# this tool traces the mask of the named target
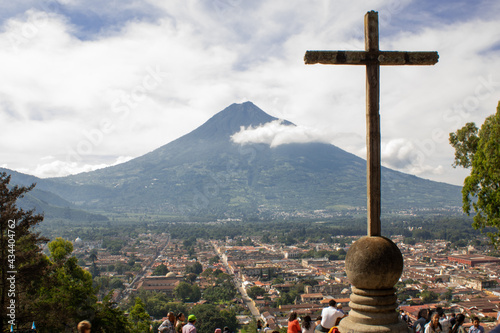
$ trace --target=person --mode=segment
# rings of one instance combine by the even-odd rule
[[[451,330],[451,333],[466,333],[466,331],[462,326],[465,320],[465,316],[463,314],[459,314],[457,315],[456,316],[456,321]]]
[[[439,321],[441,325],[442,331],[444,333],[450,333],[451,328],[452,326],[450,322],[450,321],[445,314],[443,308],[438,306],[436,309],[436,311],[440,318]]]
[[[264,332],[268,332],[272,330],[271,329],[269,326],[269,323],[266,323],[266,325],[264,329]]]
[[[314,333],[315,327],[314,323],[312,321],[311,317],[308,315],[306,315],[303,319],[301,327],[302,329],[301,333]]]
[[[322,318],[321,316],[318,316],[315,321],[315,330],[319,330],[318,327],[319,326],[320,326]]]
[[[222,333],[222,330],[220,328],[216,328],[214,333]]]
[[[412,325],[411,320],[408,315],[404,310],[400,310],[400,319],[405,322],[407,323],[408,327],[410,327],[411,329]]]
[[[400,310],[399,316],[400,314],[400,319],[405,322],[408,322],[408,317],[404,311],[405,310]]]
[[[184,325],[182,329],[182,333],[197,333],[195,325],[196,321],[196,319],[195,315],[192,314],[188,316],[188,320],[187,324]]]
[[[442,332],[442,328],[440,322],[439,323],[440,315],[436,312],[432,314],[431,320],[425,327],[425,333],[435,333]]]
[[[427,309],[420,309],[419,313],[418,311],[417,319],[414,323],[412,328],[414,333],[423,333],[425,329],[425,325],[427,321],[427,317],[428,313]]]
[[[455,325],[456,321],[456,315],[453,311],[450,315],[450,318],[449,318],[451,326],[453,327]]]
[[[78,333],[91,333],[91,324],[89,321],[85,320],[80,322],[79,323],[77,326]]]
[[[333,298],[329,302],[329,307],[323,309],[321,314],[322,320],[321,318],[321,323],[316,328],[317,331],[324,332],[329,332],[332,327],[336,325],[337,319],[342,318],[345,316],[342,312],[338,311],[336,307],[336,302]]]
[[[301,328],[297,318],[297,313],[295,312],[291,312],[288,319],[288,324],[287,333],[301,333]]]
[[[231,330],[230,332],[229,327],[225,326],[223,330],[223,333],[231,333]]]
[[[181,313],[178,313],[176,317],[175,332],[178,333],[182,333],[182,328],[185,324],[185,320],[186,320],[184,313],[180,312]]]
[[[158,328],[158,332],[165,333],[175,333],[175,318],[176,318],[173,312],[168,312],[167,314],[167,318]]]
[[[480,325],[480,321],[478,317],[473,317],[472,320],[473,325],[470,327],[468,332],[471,333],[484,333],[484,327]]]
[[[261,332],[262,330],[262,322],[259,320],[257,320],[257,332]]]

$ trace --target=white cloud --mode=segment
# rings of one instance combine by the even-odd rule
[[[257,127],[250,127],[246,128],[242,127],[240,131],[234,134],[231,138],[233,142],[241,144],[256,143],[265,143],[273,147],[285,144],[296,143],[302,143],[317,142],[330,143],[331,139],[329,138],[327,133],[321,133],[316,130],[304,127],[284,124],[282,120],[276,120]]]
[[[368,8],[366,2],[316,0],[311,2],[222,0],[214,2],[169,0],[127,1],[127,8],[144,8],[143,13],[151,13],[151,8],[156,8],[155,19],[136,19],[117,25],[104,26],[88,40],[76,38],[82,28],[60,11],[45,14],[39,6],[5,20],[0,30],[0,161],[15,169],[35,173],[44,156],[52,155],[62,163],[77,163],[77,169],[89,165],[113,164],[116,156],[140,156],[192,130],[231,103],[250,100],[274,116],[292,121],[299,126],[295,135],[304,139],[319,137],[360,156],[364,156],[365,118],[365,70],[360,66],[304,66],[302,57],[307,49],[363,49],[363,16]],[[446,139],[447,134],[469,121],[482,123],[487,115],[493,113],[500,95],[500,77],[492,68],[500,68],[498,20],[485,20],[479,13],[468,21],[461,18],[446,24],[425,12],[415,16],[416,1],[381,0],[370,4],[370,8],[381,9],[380,45],[382,49],[405,50],[439,50],[440,62],[433,67],[385,67],[381,69],[381,115],[382,143],[404,138],[415,145],[431,139],[432,147],[425,150],[425,161],[417,172],[423,177],[460,184],[463,176],[451,168],[453,153]],[[149,68],[159,68],[164,76],[157,88],[140,93]],[[86,141],[91,143],[91,151],[77,161],[67,157]],[[83,9],[84,1],[68,1],[72,15]],[[288,131],[273,135],[274,142],[288,142]],[[87,133],[103,132],[102,139],[92,144]],[[404,150],[403,144],[398,151],[401,166],[406,169]],[[112,130],[102,131],[102,121],[107,121]],[[117,99],[125,112],[115,112]],[[441,164],[444,171],[440,176],[434,173]],[[444,139],[435,139],[435,132],[444,133]],[[112,8],[106,8],[107,16],[113,15]],[[102,157],[97,164],[93,159],[96,155]],[[91,2],[95,12],[97,2]],[[485,86],[483,80],[493,82]]]
[[[34,170],[29,170],[21,168],[17,171],[31,174],[41,178],[56,177],[61,177],[65,176],[84,172],[88,172],[103,168],[120,164],[128,161],[133,158],[129,156],[120,156],[111,164],[107,163],[93,164],[80,164],[76,162],[71,162],[58,160],[54,160],[50,162],[42,164],[38,164]],[[6,165],[2,167],[8,168],[8,166]],[[49,158],[53,159],[54,157]]]
[[[431,174],[434,175],[441,175],[444,171],[442,165],[433,166],[425,163],[428,162],[428,152],[425,145],[424,146],[420,146],[406,139],[394,139],[385,144],[382,144],[381,151],[381,155],[382,165],[394,169],[419,176]]]

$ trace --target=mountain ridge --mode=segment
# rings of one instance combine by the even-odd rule
[[[366,161],[333,145],[324,143],[290,143],[274,147],[261,143],[240,145],[231,141],[231,136],[242,128],[255,127],[279,119],[267,114],[249,101],[241,104],[233,104],[213,116],[200,126],[187,134],[146,154],[119,165],[66,177],[39,180],[41,190],[52,192],[66,199],[78,207],[92,211],[131,212],[199,216],[209,216],[213,218],[239,217],[251,214],[261,216],[274,216],[268,212],[290,212],[319,210],[336,211],[340,207],[361,208],[366,207]],[[460,187],[423,179],[386,168],[382,168],[382,207],[386,210],[410,208],[430,208],[461,205]],[[296,126],[284,119],[281,124]]]

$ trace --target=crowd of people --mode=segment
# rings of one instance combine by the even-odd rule
[[[412,329],[414,333],[485,333],[484,327],[480,324],[480,320],[477,316],[471,318],[472,325],[467,329],[463,326],[466,319],[464,315],[451,313],[448,317],[440,306],[434,310],[426,309],[421,309],[418,314],[415,322],[411,323],[407,315],[402,311],[400,311],[400,317],[402,320],[407,322]],[[500,333],[500,325],[490,332],[496,333]],[[500,318],[497,318],[497,325],[500,324]]]
[[[185,316],[182,312],[176,315],[172,312],[167,313],[167,319],[161,323],[161,324],[158,328],[158,333],[197,333],[196,324],[197,319],[195,315],[192,314],[187,317],[187,322]],[[232,333],[228,327],[222,328],[216,328],[214,333]]]
[[[476,317],[471,318],[472,325],[467,329],[463,326],[466,319],[464,315],[451,313],[448,317],[440,306],[434,310],[428,309],[422,309],[418,312],[417,319],[412,323],[407,314],[402,310],[400,310],[400,319],[408,324],[414,333],[485,333],[484,327],[480,323],[480,319]],[[321,315],[313,322],[309,315],[304,316],[300,323],[296,312],[291,312],[288,319],[288,324],[287,333],[318,333],[322,332],[335,333],[339,333],[337,327],[341,319],[347,316],[342,310],[342,306],[333,299],[329,301],[329,306],[323,309]],[[176,315],[172,312],[168,312],[166,321],[165,319],[158,328],[158,333],[196,333],[196,316],[192,314],[186,318],[182,312]],[[83,321],[78,324],[78,333],[91,333],[91,324],[87,321]],[[276,333],[280,333],[277,331],[272,331],[268,323],[263,329],[261,320],[257,320],[257,332]],[[223,328],[216,328],[214,333],[232,333],[227,326]],[[489,333],[500,333],[500,311],[497,320],[497,326]]]
[[[329,306],[323,309],[321,315],[317,317],[315,322],[313,322],[311,317],[307,315],[303,317],[301,323],[299,323],[296,312],[291,312],[288,319],[288,326],[287,333],[316,333],[320,332],[337,333],[338,331],[337,327],[341,319],[347,315],[343,312],[341,304],[337,304],[335,300],[331,299],[329,302]]]

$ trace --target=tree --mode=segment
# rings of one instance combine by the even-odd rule
[[[468,123],[463,127],[454,133],[450,133],[449,143],[455,148],[455,158],[454,167],[459,166],[472,169],[470,175],[465,179],[462,191],[463,211],[469,215],[473,210],[476,214],[473,219],[473,227],[482,231],[487,227],[492,227],[496,228],[496,232],[486,232],[493,244],[498,247],[500,239],[500,104],[499,102],[496,114],[487,117],[479,131],[474,123]]]
[[[174,292],[174,294],[177,299],[184,302],[197,302],[201,297],[201,292],[199,288],[196,284],[191,285],[190,283],[183,281],[182,281],[175,287]]]
[[[197,275],[198,275],[203,272],[203,268],[201,264],[198,262],[196,262],[192,265],[190,265],[186,267],[186,274],[193,273]]]
[[[104,298],[102,302],[96,304],[96,311],[94,319],[92,321],[92,331],[99,332],[130,332],[130,324],[124,314],[124,312],[117,307],[116,303],[111,301],[112,292],[109,292]]]
[[[438,299],[439,295],[432,291],[427,290],[423,290],[420,294],[420,297],[424,303],[429,303],[434,301]]]
[[[68,327],[75,327],[80,320],[92,318],[95,314],[95,306],[97,302],[91,274],[79,267],[75,256],[70,256],[73,249],[72,243],[61,238],[57,238],[48,244],[51,262],[51,272],[45,279],[39,291],[38,299],[36,301],[36,309],[45,314],[44,318],[39,320],[40,326],[54,332],[59,331],[64,331]]]
[[[195,315],[197,319],[196,326],[198,332],[211,332],[218,328],[222,328],[227,325],[231,331],[236,331],[237,325],[238,327],[238,322],[236,318],[236,314],[232,311],[224,310],[219,310],[219,308],[214,305],[210,304],[203,304],[199,305],[194,305],[190,312]]]
[[[209,264],[212,265],[220,262],[220,257],[217,255],[209,259]]]
[[[139,333],[150,332],[151,320],[149,314],[146,312],[144,302],[138,297],[136,297],[134,305],[130,311],[129,316],[130,321],[132,325],[132,333]]]
[[[159,264],[153,271],[152,276],[165,276],[169,271],[166,265],[162,264]]]
[[[3,172],[0,175],[0,332],[6,331],[10,325],[11,318],[7,315],[8,307],[15,300],[15,324],[19,327],[30,327],[31,321],[44,317],[43,313],[34,312],[33,303],[45,275],[49,269],[49,260],[41,251],[41,246],[49,240],[32,231],[34,227],[43,221],[43,216],[37,214],[32,210],[26,211],[17,207],[17,200],[23,197],[28,192],[34,188],[35,184],[28,187],[9,185],[11,176]],[[15,277],[15,292],[11,288],[11,277]],[[18,274],[7,273],[15,270]]]
[[[266,292],[266,290],[258,286],[252,286],[247,290],[247,294],[250,298],[254,299],[258,296],[263,296]]]

